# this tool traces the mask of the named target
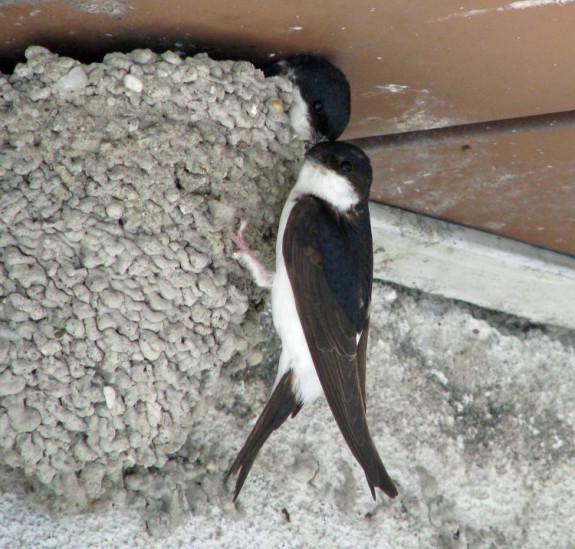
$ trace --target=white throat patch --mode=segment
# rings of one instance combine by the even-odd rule
[[[312,137],[311,124],[310,124],[308,107],[301,94],[297,86],[294,85],[293,92],[293,102],[289,111],[290,121],[295,139],[311,141]]]
[[[297,181],[293,189],[292,194],[302,195],[309,194],[324,200],[335,207],[339,211],[343,213],[347,211],[358,203],[360,198],[352,185],[347,179],[320,165],[315,162],[309,160],[304,162]]]

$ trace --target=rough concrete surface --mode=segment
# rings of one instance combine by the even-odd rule
[[[35,47],[13,75],[0,78],[0,438],[1,485],[0,546],[41,547],[572,547],[575,528],[574,432],[575,420],[575,334],[536,326],[516,318],[384,284],[375,287],[368,361],[368,422],[385,464],[400,489],[400,498],[372,501],[362,473],[349,452],[322,398],[274,433],[256,462],[236,506],[221,480],[266,400],[274,377],[278,351],[264,298],[226,253],[226,233],[241,215],[251,218],[250,235],[269,260],[277,214],[302,150],[289,142],[288,120],[279,105],[290,106],[289,82],[265,79],[247,63],[216,63],[203,56],[183,61],[171,53],[158,56],[144,50],[105,58],[104,63],[85,66]]]

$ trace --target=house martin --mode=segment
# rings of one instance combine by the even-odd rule
[[[289,112],[291,126],[296,139],[315,142],[323,140],[335,140],[341,135],[347,126],[350,118],[351,102],[350,86],[342,71],[326,60],[311,55],[300,55],[261,67],[266,77],[281,75],[291,80],[294,86],[293,93],[293,102]]]
[[[246,226],[243,221],[238,232],[230,235],[237,248],[234,255],[250,270],[257,284],[272,289],[272,309],[274,324],[283,345],[273,392],[246,441],[225,477],[238,473],[234,496],[236,500],[259,451],[272,432],[280,427],[288,417],[295,417],[304,404],[309,404],[323,392],[343,436],[355,458],[363,469],[374,500],[376,486],[393,499],[398,493],[380,458],[370,435],[366,419],[366,359],[373,272],[373,252],[368,200],[372,177],[371,162],[362,150],[346,142],[320,142],[308,151],[297,180],[282,211],[278,233],[275,273],[266,269],[257,259],[242,236]]]

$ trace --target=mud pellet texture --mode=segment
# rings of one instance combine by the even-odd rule
[[[238,219],[249,217],[253,236],[272,229],[303,150],[292,142],[286,111],[291,103],[291,83],[279,78],[267,79],[248,62],[216,62],[204,55],[183,59],[171,51],[160,55],[148,50],[108,54],[101,63],[86,65],[33,46],[12,75],[0,75],[0,428],[0,465],[21,471],[55,509],[87,509],[93,502],[145,491],[140,487],[131,489],[125,475],[151,469],[163,467],[203,422],[205,405],[213,406],[231,385],[220,369],[234,363],[240,369],[251,355],[259,326],[245,316],[250,308],[245,275],[231,258],[227,233],[237,227]]]

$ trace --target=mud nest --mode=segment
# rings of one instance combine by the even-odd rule
[[[291,140],[287,114],[291,100],[291,82],[281,78],[268,79],[248,62],[216,62],[204,55],[183,59],[171,51],[160,55],[147,50],[107,55],[102,62],[86,65],[33,46],[12,75],[0,75],[0,433],[0,466],[23,472],[29,482],[67,505],[81,509],[112,491],[126,489],[126,474],[139,468],[161,469],[198,429],[226,386],[219,374],[234,359],[243,364],[253,348],[254,330],[246,327],[245,317],[249,307],[243,276],[229,256],[226,236],[240,217],[250,217],[255,235],[272,228],[302,151]]]

